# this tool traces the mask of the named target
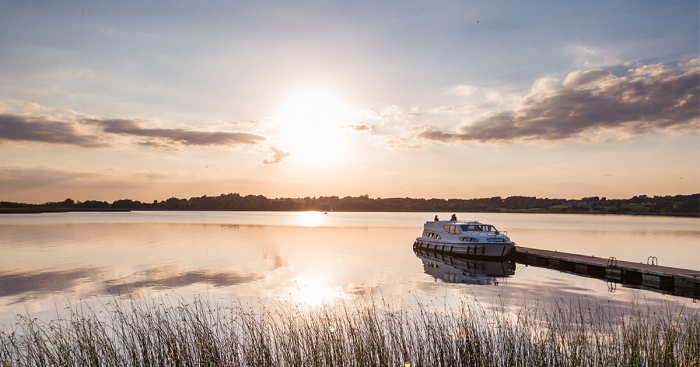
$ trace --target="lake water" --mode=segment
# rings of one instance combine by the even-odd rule
[[[249,212],[117,212],[113,213],[65,213],[0,215],[0,323],[6,323],[19,313],[50,317],[59,305],[84,301],[102,301],[115,295],[130,293],[149,296],[175,291],[185,297],[197,293],[224,299],[255,297],[267,299],[292,299],[312,306],[334,298],[351,298],[371,292],[393,297],[448,297],[468,294],[485,303],[512,302],[549,302],[554,299],[623,304],[636,301],[654,305],[666,299],[698,308],[696,300],[610,284],[601,280],[515,263],[493,264],[465,263],[463,268],[476,267],[485,271],[455,273],[450,267],[414,252],[412,246],[424,223],[436,214],[447,219],[451,213],[349,213]],[[649,256],[656,256],[660,265],[700,270],[700,219],[694,218],[594,215],[474,213],[457,213],[460,220],[478,220],[504,230],[519,245],[645,263]]]

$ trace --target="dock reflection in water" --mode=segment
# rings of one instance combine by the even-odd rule
[[[423,263],[424,272],[432,276],[445,282],[454,283],[488,285],[500,285],[508,277],[515,274],[515,269],[516,263],[513,261],[486,261],[479,259],[452,256],[444,254],[438,252],[428,251],[416,248],[414,251]]]
[[[609,292],[616,292],[618,283],[624,287],[644,290],[697,300],[700,296],[699,272],[692,270],[664,267],[645,272],[636,268],[634,263],[622,262],[627,266],[618,266],[618,261],[607,262],[603,259],[572,254],[551,252],[542,250],[519,248],[514,255],[499,261],[487,261],[475,256],[449,254],[442,252],[414,247],[414,252],[422,260],[424,273],[448,283],[499,285],[508,277],[514,275],[517,264],[542,268],[582,277],[599,279],[605,281]],[[554,258],[546,254],[557,254]]]

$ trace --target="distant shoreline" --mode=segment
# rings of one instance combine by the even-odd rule
[[[45,207],[31,207],[29,208],[0,208],[0,214],[29,214],[52,213],[82,212],[130,212],[133,210],[127,209],[108,208],[100,209],[67,208]]]
[[[44,207],[42,208],[0,208],[0,214],[31,214],[54,213],[85,212],[153,212],[157,211],[178,212],[298,212],[315,211],[313,210],[279,210],[257,209],[243,210],[221,209],[126,209],[111,208],[95,209],[73,208],[75,209],[65,208]],[[678,217],[700,217],[700,213],[668,213],[646,212],[630,212],[626,213],[606,212],[591,211],[579,212],[573,212],[569,211],[565,212],[554,210],[502,210],[498,211],[455,211],[455,213],[497,213],[520,214],[573,214],[596,215],[616,215]],[[385,213],[435,213],[435,211],[430,212],[418,210],[389,211],[385,210],[338,210],[337,213],[352,212]],[[444,213],[447,211],[438,211],[438,213]]]
[[[230,193],[217,196],[206,196],[186,198],[171,198],[162,201],[142,202],[137,200],[125,199],[116,200],[112,202],[90,200],[82,202],[68,198],[61,202],[49,202],[42,204],[30,204],[0,201],[0,213],[102,212],[120,212],[136,210],[145,211],[274,211],[297,212],[308,211],[335,212],[402,212],[451,213],[481,212],[502,213],[565,213],[588,214],[619,214],[700,217],[700,194],[650,197],[643,195],[635,196],[629,199],[608,199],[604,197],[586,197],[579,199],[543,198],[520,196],[461,199],[387,198],[371,198],[367,195],[341,197],[268,198],[262,195],[249,195],[243,196],[237,193]]]

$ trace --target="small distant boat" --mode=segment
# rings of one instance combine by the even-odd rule
[[[424,224],[422,236],[418,237],[414,243],[414,248],[441,252],[458,255],[499,258],[508,256],[515,249],[515,243],[511,241],[506,232],[499,231],[492,225],[474,221],[470,222],[454,221],[429,221]]]

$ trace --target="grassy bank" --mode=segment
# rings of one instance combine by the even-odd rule
[[[200,298],[190,303],[167,296],[149,301],[112,301],[97,310],[80,306],[70,308],[58,319],[46,322],[20,315],[15,326],[0,333],[0,366],[406,366],[470,366],[697,366],[700,362],[700,315],[696,309],[686,309],[674,303],[667,303],[661,311],[638,305],[624,309],[555,302],[549,306],[487,310],[475,301],[464,300],[457,306],[415,304],[399,307],[362,300],[312,308],[289,302],[273,302],[271,306],[217,305]]]

